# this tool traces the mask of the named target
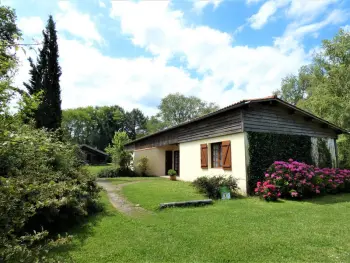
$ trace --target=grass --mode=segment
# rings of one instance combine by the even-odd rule
[[[191,200],[208,199],[197,193],[194,188],[191,187],[188,182],[178,181],[172,181],[165,179],[161,179],[159,180],[146,180],[136,184],[132,184],[125,186],[122,190],[124,195],[133,203],[140,204],[140,206],[150,210],[154,210],[158,208],[160,203],[179,201],[187,201]]]
[[[74,239],[73,243],[69,246],[61,248],[60,253],[68,259],[72,258],[74,262],[234,262],[350,262],[350,230],[348,222],[350,215],[350,195],[346,194],[334,196],[329,196],[304,202],[290,201],[283,201],[275,203],[268,203],[255,198],[246,198],[224,201],[217,201],[214,205],[194,208],[175,208],[155,211],[153,215],[139,218],[129,218],[114,210],[103,192],[102,201],[106,207],[106,212],[93,217],[86,225],[73,231]],[[178,198],[182,200],[186,198],[198,198],[198,196],[188,184],[179,182],[172,182],[161,179],[147,179],[134,185],[125,186],[124,193],[131,200],[147,208],[154,208],[154,204],[165,201],[172,201]]]
[[[110,164],[106,164],[108,165],[87,165],[85,166],[86,168],[91,174],[96,175],[97,175],[98,172],[106,168],[109,168],[113,166]]]
[[[111,184],[117,185],[131,182],[138,181],[149,181],[149,180],[153,181],[164,180],[163,178],[157,177],[120,177],[118,178],[110,178],[106,179],[108,180],[113,183]]]

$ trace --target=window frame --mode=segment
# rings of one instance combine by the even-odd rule
[[[222,142],[218,142],[214,143],[211,143],[210,147],[211,157],[211,168],[223,168],[222,151]],[[214,146],[217,145],[218,145],[218,156],[216,161],[218,164],[218,166],[214,166]]]

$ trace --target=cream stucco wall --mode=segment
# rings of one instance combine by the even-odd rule
[[[236,134],[219,137],[205,139],[184,143],[180,143],[180,180],[192,181],[198,177],[203,176],[226,175],[231,175],[236,178],[241,192],[244,194],[246,193],[246,164],[245,141],[245,132]],[[211,143],[221,142],[231,140],[232,170],[228,171],[221,168],[211,168]],[[208,169],[201,169],[201,159],[200,144],[208,144]]]
[[[134,151],[133,156],[133,161],[135,168],[136,171],[138,171],[137,166],[138,161],[143,157],[145,156],[148,158],[149,162],[149,169],[148,174],[156,176],[162,176],[166,175],[165,170],[165,152],[168,151],[172,151],[179,150],[179,146],[175,145],[170,145],[162,147],[157,147],[142,149]],[[174,160],[174,158],[172,158],[172,163]],[[174,165],[171,166],[174,167]]]

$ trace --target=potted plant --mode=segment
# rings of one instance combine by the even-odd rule
[[[176,177],[177,173],[174,169],[170,169],[169,171],[168,169],[168,175],[170,176],[170,180],[176,181]]]

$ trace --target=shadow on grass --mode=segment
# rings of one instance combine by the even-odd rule
[[[65,262],[74,262],[68,253],[72,250],[85,244],[87,238],[95,235],[95,227],[99,224],[102,219],[106,217],[112,217],[116,215],[113,210],[108,209],[107,204],[101,202],[102,211],[96,213],[91,215],[85,219],[85,221],[69,230],[68,233],[69,235],[73,236],[73,240],[67,244],[62,245],[51,251],[52,255],[60,256],[65,258]]]
[[[350,193],[338,193],[340,194],[327,195],[319,197],[312,198],[303,200],[305,202],[307,202],[319,205],[327,205],[339,203],[350,202]]]

